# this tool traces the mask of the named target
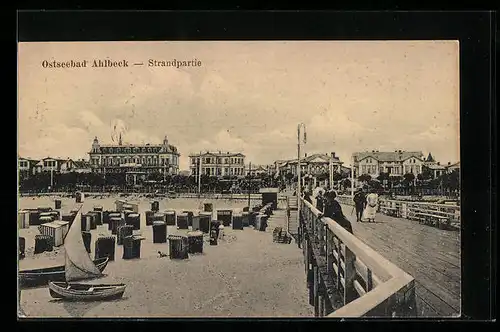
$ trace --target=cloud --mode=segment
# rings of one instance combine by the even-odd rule
[[[99,117],[92,112],[88,111],[83,111],[79,113],[79,119],[85,128],[89,129],[97,127],[103,126],[104,124]]]
[[[62,158],[62,159],[71,158],[77,159],[82,158],[87,158],[86,152],[90,150],[91,140],[88,132],[81,128],[75,127],[68,127],[63,124],[60,124],[45,128],[43,132],[38,139],[27,142],[24,142],[19,145],[19,154],[22,156],[28,156],[32,158],[40,159],[48,156]]]

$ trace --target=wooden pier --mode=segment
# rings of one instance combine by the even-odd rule
[[[310,304],[314,306],[316,316],[356,317],[349,303],[356,302],[362,306],[368,301],[365,297],[383,284],[389,284],[370,270],[385,266],[380,260],[385,260],[410,277],[409,282],[399,290],[393,289],[394,295],[388,288],[383,295],[389,299],[385,306],[375,300],[373,309],[364,309],[365,313],[355,310],[360,316],[391,315],[417,317],[456,317],[460,315],[460,232],[455,229],[442,229],[414,220],[378,213],[375,223],[357,222],[352,205],[348,205],[346,200],[341,200],[343,212],[353,225],[354,236],[339,235],[322,227],[329,223],[337,224],[326,218],[319,219],[314,217],[318,211],[311,205],[300,200],[302,217],[299,224],[298,235],[298,246],[303,248],[310,291]],[[370,260],[379,255],[369,267],[363,260]],[[402,298],[398,293],[405,292]],[[349,268],[348,260],[353,264]],[[347,283],[348,279],[350,283],[350,290]],[[379,273],[384,273],[382,268]],[[394,305],[394,301],[400,305]],[[346,243],[351,241],[350,246]]]
[[[351,214],[353,207],[349,205],[342,205],[343,212],[351,222],[355,236],[393,263],[415,278],[418,316],[425,317],[448,317],[460,315],[461,282],[460,245],[460,231],[454,230],[444,230],[409,219],[393,217],[380,213],[376,214],[376,223],[356,222],[355,212]]]

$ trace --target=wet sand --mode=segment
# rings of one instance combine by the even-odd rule
[[[51,298],[47,287],[22,290],[21,305],[26,317],[261,317],[313,317],[313,309],[309,304],[301,249],[294,244],[278,244],[272,242],[272,232],[275,226],[284,226],[284,211],[277,210],[269,220],[269,227],[263,233],[246,226],[244,230],[232,230],[230,226],[225,228],[225,238],[216,246],[210,246],[206,237],[202,254],[190,255],[188,260],[174,260],[158,257],[158,250],[168,254],[168,243],[152,244],[152,228],[145,225],[145,211],[150,209],[150,199],[141,199],[139,207],[141,218],[141,230],[133,232],[146,238],[141,244],[141,259],[122,260],[122,246],[116,246],[115,261],[110,262],[104,272],[105,277],[89,282],[100,283],[124,283],[128,286],[122,299],[113,301],[84,303],[65,302]],[[33,255],[34,237],[39,233],[36,225],[19,231],[19,235],[26,238],[26,258],[19,262],[20,269],[37,268],[64,264],[64,248],[60,247],[51,252]],[[197,210],[205,200],[191,199],[160,200],[160,211],[169,208],[180,210]],[[22,197],[19,202],[19,208],[54,207],[53,198],[48,197],[34,198]],[[106,210],[113,210],[116,197],[100,199],[85,198],[83,213],[92,210],[94,205],[101,205]],[[211,200],[215,209],[235,208],[240,209],[247,205],[246,201]],[[92,231],[91,257],[94,257],[95,239],[100,236],[110,235],[106,224]],[[63,198],[61,211],[66,214],[74,207],[74,199]],[[169,225],[167,234],[184,233],[188,232]]]

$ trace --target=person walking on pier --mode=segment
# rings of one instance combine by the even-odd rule
[[[370,222],[375,222],[375,217],[377,209],[378,201],[378,195],[374,192],[372,192],[366,196],[366,206],[364,210],[364,219],[367,219],[369,223]]]
[[[363,211],[364,211],[366,204],[366,196],[363,191],[360,187],[355,194],[353,198],[354,204],[355,204],[356,214],[356,218],[357,222],[362,222]]]
[[[320,213],[320,217],[324,216],[330,218],[336,222],[346,230],[350,233],[353,234],[352,226],[349,220],[345,216],[342,211],[342,209],[338,201],[335,199],[337,195],[336,195],[335,191],[331,190],[324,194],[326,199],[324,203],[324,213]]]
[[[324,201],[323,190],[319,190],[317,193],[316,198],[316,208],[321,212],[323,212],[324,206]]]
[[[312,203],[311,194],[308,189],[305,189],[304,192],[303,196],[305,200],[311,204],[314,204]]]

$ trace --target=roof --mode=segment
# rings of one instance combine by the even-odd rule
[[[427,162],[435,162],[435,160],[430,152],[429,151],[428,157],[426,159]]]
[[[205,151],[207,152],[202,152],[201,154],[203,157],[208,156],[213,156],[220,157],[224,156],[225,157],[240,156],[244,157],[246,156],[239,152],[225,152],[219,151],[215,152]],[[193,153],[188,156],[190,157],[199,157],[200,155],[200,153]]]
[[[379,161],[384,162],[391,161],[389,162],[401,161],[405,160],[411,157],[415,157],[421,159],[423,158],[423,153],[420,151],[407,151],[387,152],[373,151],[371,152],[368,151],[364,152],[359,152],[353,153],[354,160],[359,162],[359,161],[364,159],[368,157],[371,157]]]
[[[73,161],[73,164],[75,168],[90,168],[90,163],[86,161]]]
[[[28,157],[18,157],[19,160],[23,160],[33,162],[39,162],[39,160],[30,158]]]
[[[57,157],[46,157],[42,159],[39,161],[50,160],[48,159],[53,160],[61,161],[63,162],[67,160],[68,159],[65,159]]]
[[[58,223],[57,223],[53,221],[54,222],[52,222],[41,224],[41,226],[44,226],[52,228],[60,228],[64,226],[64,224]]]
[[[305,163],[310,162],[318,158],[323,159],[325,163],[326,162],[330,162],[330,160],[335,163],[342,163],[338,157],[333,157],[330,155],[329,155],[317,153],[306,157],[301,158],[301,163]],[[297,163],[297,159],[292,159],[285,162],[289,163]]]
[[[460,167],[460,162],[460,161],[453,164],[447,166],[448,168],[459,167]]]
[[[432,164],[430,165],[425,166],[430,169],[437,170],[444,169],[447,167],[443,165]]]
[[[164,146],[163,144],[120,144],[122,145],[116,144],[106,144],[98,146],[100,149],[105,148],[105,149],[114,148],[154,148],[155,151],[149,152],[152,153],[157,153],[164,152],[161,150],[165,147]],[[172,145],[167,145],[167,148],[165,152],[178,153],[177,149],[178,148]]]

